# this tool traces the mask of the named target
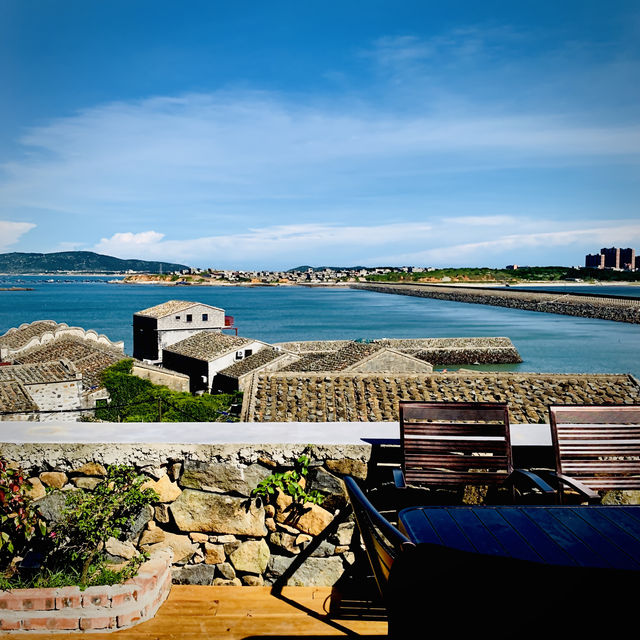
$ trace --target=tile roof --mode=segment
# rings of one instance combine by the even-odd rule
[[[100,374],[108,367],[125,358],[125,354],[116,349],[110,349],[109,347],[73,337],[59,339],[41,346],[31,349],[13,361],[17,364],[37,363],[57,360],[64,358],[72,362],[75,367],[83,376],[83,389],[88,390],[100,386]]]
[[[9,412],[27,412],[38,411],[39,408],[22,384],[18,381],[14,380],[10,380],[0,382],[0,412],[4,411]],[[14,419],[10,417],[7,419]]]
[[[640,387],[635,379],[628,375],[588,374],[490,373],[359,375],[278,373],[258,374],[244,419],[251,422],[294,421],[306,422],[345,421],[397,421],[399,400],[448,401],[471,401],[508,402],[511,421],[515,423],[548,423],[548,405],[553,403],[568,404],[583,404],[640,403]]]
[[[458,338],[377,339],[367,343],[354,343],[359,345],[374,344],[397,350],[434,364],[444,365],[481,363],[488,364],[518,363],[523,361],[509,337],[466,337]],[[283,348],[298,354],[307,359],[300,361],[297,370],[290,366],[287,371],[316,371],[314,354],[325,354],[342,350],[353,342],[342,340],[329,340],[327,341],[304,341],[277,343]],[[339,370],[329,366],[326,370]],[[327,363],[332,362],[328,358]]]
[[[282,369],[284,371],[312,372],[333,371],[341,371],[353,365],[383,348],[381,344],[377,343],[362,343],[350,342],[338,350],[320,355],[310,354],[293,363]]]
[[[219,373],[226,376],[236,378],[266,365],[276,359],[285,355],[285,353],[270,347],[266,347],[246,358],[220,371]]]
[[[161,318],[171,314],[183,311],[193,306],[201,304],[204,306],[221,311],[223,309],[202,303],[178,300],[170,300],[164,303],[136,312],[135,315],[157,318]]]
[[[0,337],[0,346],[14,348],[20,347],[28,343],[33,337],[38,336],[55,329],[58,325],[55,321],[49,320],[45,320],[23,325],[19,327],[10,329]]]
[[[252,342],[251,340],[237,336],[207,331],[203,331],[163,349],[165,351],[205,361],[210,361],[230,351],[236,350]]]
[[[0,382],[12,380],[18,381],[25,385],[69,381],[78,379],[79,375],[73,364],[69,361],[64,359],[56,361],[11,365],[0,367]]]

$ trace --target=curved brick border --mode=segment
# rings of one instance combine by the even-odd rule
[[[82,591],[77,587],[34,589],[19,589],[0,592],[0,630],[21,632],[36,631],[82,631],[93,630],[110,631],[130,627],[153,617],[171,590],[171,564],[173,557],[170,551],[162,550],[152,554],[151,559],[141,566],[137,576],[120,585],[90,587]]]

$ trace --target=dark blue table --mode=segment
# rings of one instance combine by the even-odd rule
[[[580,567],[640,571],[640,506],[448,506],[444,507],[412,507],[399,512],[399,526],[414,543],[436,545],[464,552],[495,557],[510,558],[553,566]]]
[[[400,553],[393,565],[389,582],[389,612],[398,638],[430,637],[434,629],[443,628],[454,638],[505,638],[519,640],[526,638],[615,638],[628,636],[640,596],[640,506],[432,506],[403,509],[399,514],[399,527],[415,545]]]

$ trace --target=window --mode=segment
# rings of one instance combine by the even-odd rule
[[[186,322],[192,322],[192,316],[191,314],[187,314],[186,317]]]
[[[208,322],[208,314],[202,314],[202,321],[206,322],[207,320]]]
[[[237,351],[236,354],[236,360],[240,360],[243,359],[243,352],[241,351]]]
[[[180,315],[176,315],[175,318],[176,320],[180,320],[181,315],[180,317]]]
[[[245,357],[248,357],[252,355],[252,349],[246,349],[244,353]]]

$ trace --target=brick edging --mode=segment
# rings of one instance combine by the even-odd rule
[[[58,588],[30,589],[18,589],[0,592],[0,631],[13,631],[19,633],[49,631],[114,631],[133,626],[153,617],[170,592],[171,586],[171,564],[174,556],[170,550],[161,550],[152,554],[149,560],[142,564],[137,576],[119,585],[89,587],[82,592],[78,586]]]

